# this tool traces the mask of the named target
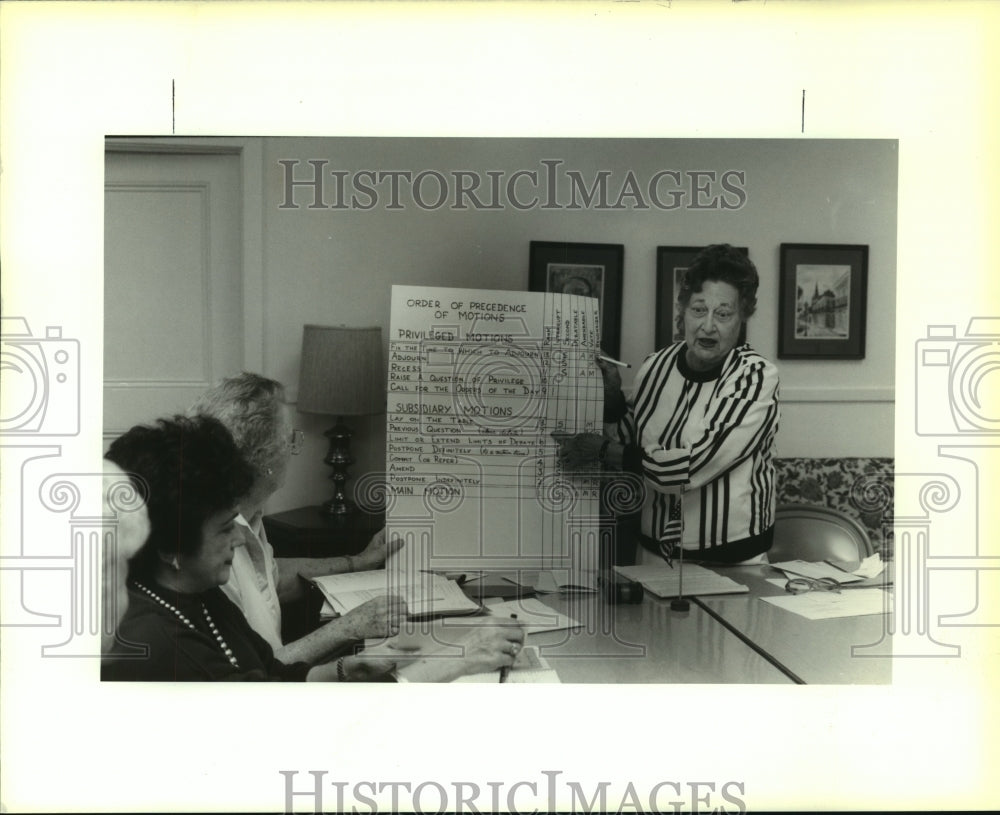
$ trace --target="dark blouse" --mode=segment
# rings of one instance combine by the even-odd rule
[[[172,612],[129,583],[129,606],[117,630],[115,646],[102,662],[102,680],[121,681],[303,681],[310,667],[307,663],[285,664],[274,658],[271,646],[252,629],[239,609],[217,588],[195,595],[179,593],[151,581],[145,585],[181,612],[195,626],[193,631]],[[215,626],[239,663],[234,667],[210,628],[202,607],[207,609]]]

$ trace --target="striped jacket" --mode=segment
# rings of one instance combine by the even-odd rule
[[[625,465],[641,469],[646,490],[641,518],[643,533],[658,541],[676,540],[678,520],[670,521],[672,508],[682,494],[683,518],[682,544],[685,550],[698,550],[707,558],[720,552],[706,551],[765,533],[773,525],[775,506],[774,440],[779,420],[777,368],[746,344],[734,348],[717,368],[704,372],[691,370],[684,359],[685,344],[679,341],[648,356],[637,373],[633,398],[627,404],[626,414],[617,425],[617,437],[626,447]]]

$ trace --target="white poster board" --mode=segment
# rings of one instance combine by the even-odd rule
[[[393,286],[389,346],[387,428],[387,526],[424,568],[451,569],[546,568],[590,571],[597,567],[599,526],[599,474],[562,474],[552,433],[602,432],[603,384],[595,359],[600,337],[598,301],[594,298],[549,293]]]

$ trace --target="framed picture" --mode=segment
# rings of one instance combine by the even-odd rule
[[[624,246],[619,244],[575,243],[530,241],[529,290],[593,296],[599,300],[602,350],[613,357],[618,357],[620,350],[620,339]]]
[[[779,325],[778,358],[789,359],[864,359],[865,350],[868,246],[840,244],[784,244],[780,245],[779,284]]]
[[[703,247],[679,246],[658,246],[656,256],[657,269],[656,286],[655,338],[655,348],[660,349],[684,338],[683,332],[677,328],[677,319],[679,312],[677,298],[684,273],[693,259]],[[738,341],[741,344],[746,341],[746,324],[743,323]],[[739,251],[749,257],[748,247],[735,247]]]

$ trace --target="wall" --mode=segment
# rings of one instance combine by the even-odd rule
[[[294,401],[297,386],[302,324],[382,325],[387,346],[391,284],[509,289],[527,288],[530,240],[621,243],[625,248],[621,357],[635,364],[653,349],[655,306],[655,253],[657,245],[698,245],[722,241],[747,246],[761,276],[758,309],[749,326],[749,342],[781,368],[783,409],[777,452],[782,456],[892,456],[896,248],[897,144],[887,140],[731,140],[335,139],[276,138],[263,140],[264,372],[287,383]],[[612,203],[630,170],[643,186],[659,170],[744,172],[745,203],[737,209],[694,209],[691,191],[675,210],[518,209],[508,205],[496,210],[421,208],[403,191],[397,211],[388,209],[388,180],[377,187],[381,197],[371,210],[329,208],[338,198],[332,175],[325,176],[322,198],[327,208],[314,207],[314,190],[300,187],[293,192],[297,208],[287,208],[286,171],[281,160],[297,160],[295,179],[312,177],[311,161],[327,160],[325,171],[395,170],[452,172],[466,169],[488,183],[487,171],[503,171],[505,180],[518,170],[545,171],[542,160],[562,160],[559,172],[578,169],[586,180],[608,169]],[[863,361],[802,362],[777,359],[778,255],[781,242],[868,244],[869,254],[867,353]],[[322,432],[334,419],[297,414],[299,425],[307,434],[305,449],[268,509],[275,511],[323,499],[329,495]],[[351,420],[356,431],[354,477],[384,467],[384,416]],[[426,199],[436,198],[437,185],[430,180],[422,189]],[[530,184],[521,179],[520,200],[530,199]]]

